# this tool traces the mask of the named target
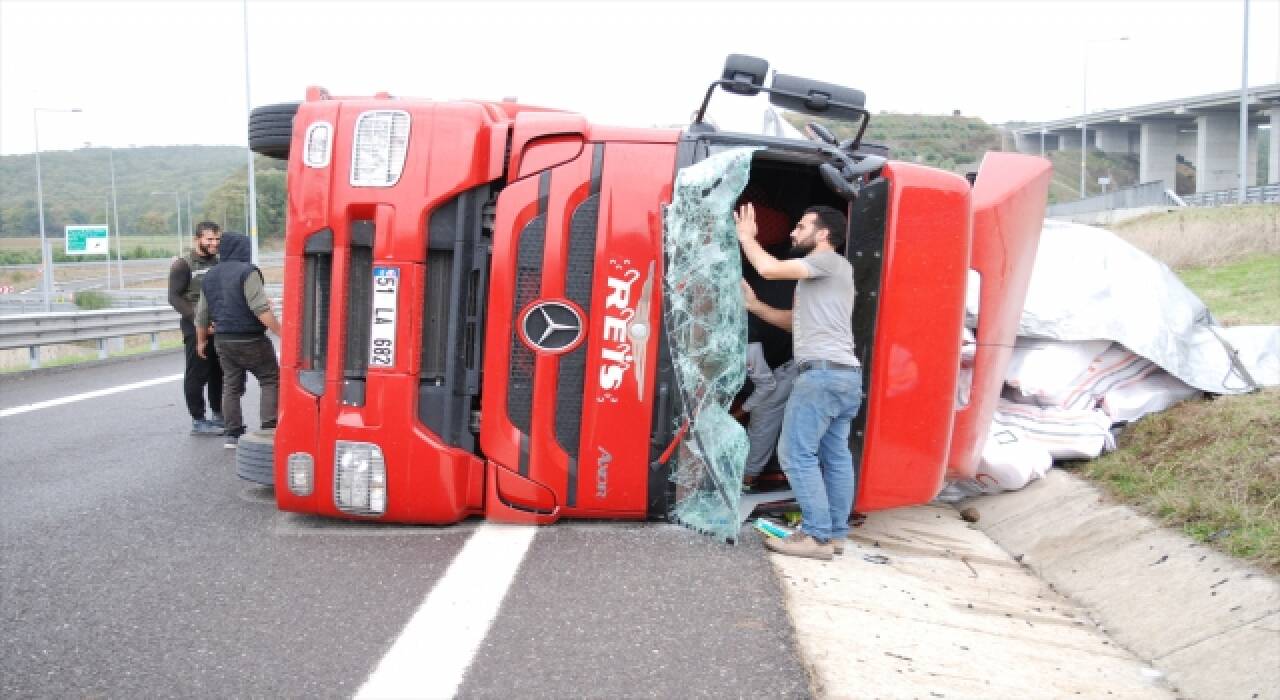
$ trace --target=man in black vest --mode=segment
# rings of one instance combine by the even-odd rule
[[[246,371],[251,372],[260,384],[260,418],[263,431],[276,427],[279,369],[274,347],[264,332],[269,329],[279,337],[280,327],[264,289],[264,281],[261,271],[250,263],[250,244],[247,236],[227,232],[223,237],[220,246],[220,262],[206,273],[202,286],[203,293],[196,310],[195,325],[198,338],[197,350],[203,358],[207,349],[210,322],[216,329],[214,344],[224,373],[223,407],[226,425],[225,448],[234,449],[245,430],[240,402],[245,390]]]
[[[191,435],[222,435],[225,426],[221,410],[222,403],[223,376],[216,350],[207,357],[197,354],[197,336],[194,324],[195,310],[201,295],[201,283],[206,272],[218,262],[217,253],[221,234],[220,227],[214,222],[205,221],[199,223],[194,234],[191,251],[173,261],[169,272],[168,295],[169,304],[181,314],[180,323],[185,349],[184,395],[192,421]],[[212,412],[212,420],[206,420],[204,394],[207,385],[208,405]]]

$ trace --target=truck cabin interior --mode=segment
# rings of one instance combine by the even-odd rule
[[[868,178],[861,192],[871,196],[858,196],[851,202],[827,185],[818,168],[826,159],[819,155],[768,148],[756,152],[752,160],[750,178],[736,206],[753,204],[759,230],[758,239],[766,250],[780,259],[800,256],[791,250],[790,232],[809,206],[826,205],[846,212],[849,218],[848,242],[843,252],[853,265],[857,290],[854,323],[856,350],[865,367],[869,366],[871,341],[875,315],[876,290],[879,286],[880,252],[883,246],[884,205],[886,197],[874,195],[888,186],[883,180]],[[761,342],[766,360],[775,369],[792,358],[792,337],[789,332],[750,316],[748,323],[749,342]],[[761,300],[776,308],[791,308],[796,281],[787,280],[767,280],[761,277],[744,257],[743,276]],[[780,480],[775,457],[767,470],[766,479]],[[738,404],[749,395],[752,388],[749,378],[734,403]],[[880,147],[867,144],[868,153],[881,156]],[[864,374],[864,382],[869,380],[870,372]],[[863,416],[858,416],[857,424],[863,423]]]

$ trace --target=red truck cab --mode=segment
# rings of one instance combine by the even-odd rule
[[[755,146],[745,200],[789,227],[810,204],[831,204],[849,213],[848,254],[856,275],[855,343],[865,367],[866,401],[850,438],[858,471],[857,509],[862,512],[930,501],[947,475],[972,475],[1011,347],[1043,216],[1050,165],[1040,158],[988,153],[972,186],[963,176],[881,157],[858,142],[868,119],[858,91],[779,74],[765,87],[765,62],[733,56],[712,88],[742,93],[769,92],[776,104],[815,116],[860,117],[859,138],[842,143],[720,132],[700,119],[688,129],[630,129],[594,125],[578,114],[502,102],[336,97],[312,87],[302,103],[258,108],[249,122],[253,150],[289,160],[279,426],[274,433],[276,504],[285,511],[394,522],[448,524],[475,515],[511,522],[550,523],[562,518],[661,519],[673,508],[672,445],[680,439],[681,398],[664,323],[664,215],[678,170],[728,148]],[[967,285],[981,282],[971,389],[958,392]]]

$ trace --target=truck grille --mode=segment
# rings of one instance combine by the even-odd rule
[[[303,301],[300,346],[301,368],[298,381],[306,390],[318,396],[324,392],[324,370],[326,366],[332,289],[333,235],[331,229],[325,228],[315,232],[306,239],[303,266]]]
[[[513,324],[510,346],[510,364],[508,380],[507,413],[512,425],[526,435],[530,434],[535,358],[534,353],[519,338],[519,312],[540,296],[546,229],[546,215],[550,184],[550,172],[545,172],[540,176],[537,215],[521,230],[517,251],[516,274],[512,313]],[[521,474],[527,476],[527,463],[522,463]]]
[[[490,255],[492,224],[486,213],[491,204],[492,188],[486,184],[460,193],[434,210],[428,220],[428,247],[426,251],[426,281],[423,294],[418,411],[419,420],[449,445],[471,452],[476,448],[472,417],[480,387],[480,364],[482,360],[483,322]]]
[[[346,285],[347,292],[346,325],[343,364],[344,387],[342,401],[348,405],[364,405],[364,382],[367,373],[372,307],[372,279],[374,231],[374,222],[370,220],[356,220],[351,223],[351,243]]]
[[[598,229],[600,189],[604,148],[603,144],[597,144],[594,148],[591,183],[588,197],[574,210],[570,220],[569,242],[565,286],[565,296],[583,310],[585,320],[590,318]],[[557,441],[570,458],[568,493],[568,506],[576,505],[577,483],[577,458],[579,454],[581,420],[587,350],[586,342],[573,351],[560,357],[557,387],[557,402],[555,424]]]

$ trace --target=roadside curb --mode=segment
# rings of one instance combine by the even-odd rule
[[[800,654],[808,670],[816,698],[1003,698],[1082,697],[1173,698],[1161,674],[1113,641],[1092,620],[1088,609],[1056,592],[992,541],[984,532],[964,522],[952,506],[933,504],[872,513],[850,534],[845,553],[828,562],[770,554],[795,630]]]
[[[1085,606],[1110,635],[1159,670],[1188,698],[1280,699],[1280,582],[1165,527],[1127,507],[1110,502],[1102,492],[1084,480],[1057,468],[1020,491],[972,498],[959,505],[977,507],[982,519],[975,526],[1061,593]]]

